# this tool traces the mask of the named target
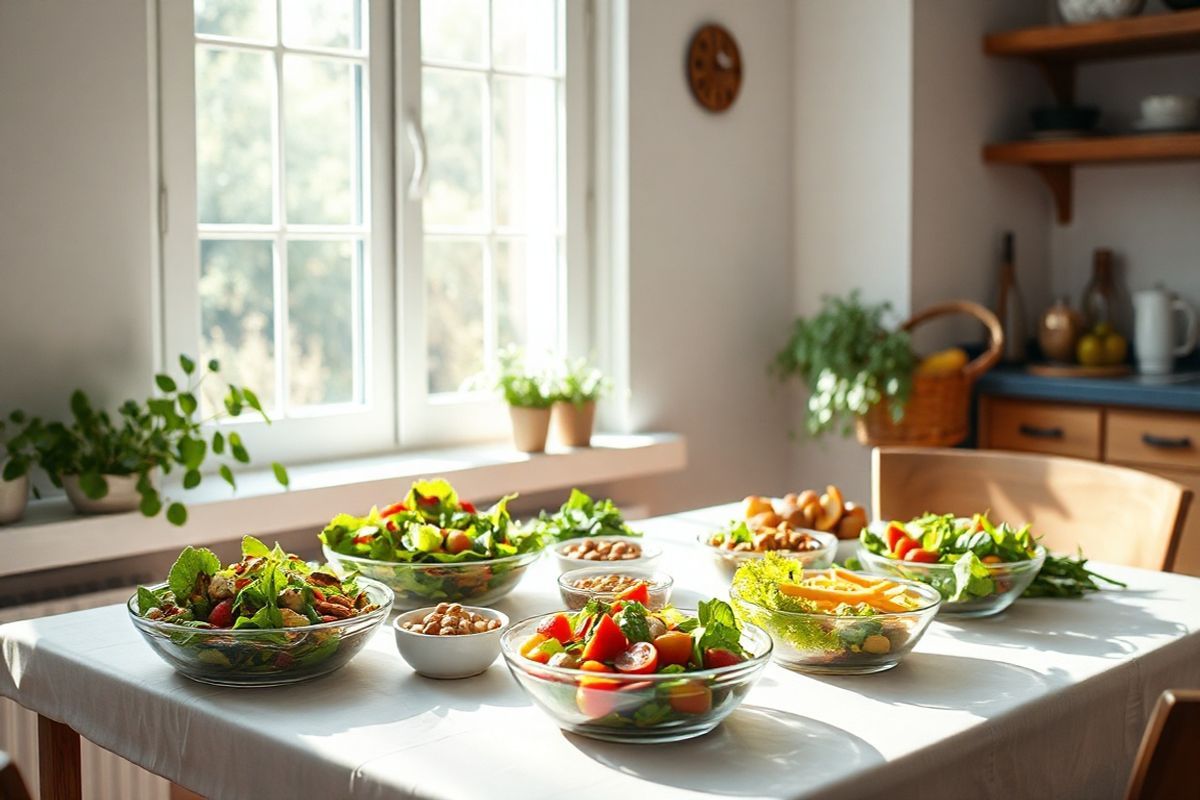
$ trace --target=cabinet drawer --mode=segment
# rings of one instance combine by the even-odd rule
[[[1102,412],[1099,408],[1070,406],[999,398],[985,398],[984,411],[984,446],[996,449],[1044,453],[1096,460],[1101,458],[1101,430]]]
[[[1165,466],[1175,468],[1200,470],[1200,414],[1137,411],[1109,410],[1106,420],[1106,447],[1105,460],[1122,462],[1135,465]]]

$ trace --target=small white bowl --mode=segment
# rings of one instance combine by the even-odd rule
[[[417,621],[435,610],[432,606],[399,614],[392,622],[398,651],[403,658],[417,673],[430,678],[443,679],[461,679],[480,674],[494,662],[500,651],[500,636],[510,623],[507,615],[493,609],[464,606],[466,610],[476,613],[487,619],[497,619],[500,623],[499,627],[483,633],[441,636],[418,633],[402,628],[405,623]]]
[[[552,552],[561,573],[586,567],[601,566],[611,566],[649,568],[654,566],[662,554],[662,548],[647,541],[645,537],[636,537],[610,535],[606,536],[581,537],[565,541],[553,546]],[[568,557],[563,554],[565,550],[579,543],[585,538],[598,542],[622,542],[635,544],[641,548],[641,556],[633,559],[611,560],[592,560]]]

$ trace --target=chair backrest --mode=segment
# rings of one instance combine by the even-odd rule
[[[872,507],[878,519],[907,519],[925,513],[953,513],[964,516],[989,509],[994,519],[1019,525],[1030,522],[1049,550],[1072,553],[1080,546],[1090,559],[1158,570],[1172,570],[1191,492],[1170,480],[1132,469],[1071,458],[981,450],[902,448],[877,448],[872,455]]]
[[[1200,743],[1200,690],[1167,690],[1160,696],[1149,721],[1136,757],[1126,795],[1127,800],[1169,800],[1200,795],[1200,787],[1195,768],[1197,743]]]
[[[11,760],[7,753],[0,751],[0,800],[32,800],[17,767]]]

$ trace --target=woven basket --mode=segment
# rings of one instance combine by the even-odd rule
[[[856,421],[857,440],[868,446],[895,445],[945,447],[961,443],[968,436],[971,393],[974,382],[1000,359],[1004,343],[1002,327],[996,316],[979,304],[960,300],[937,305],[922,311],[903,324],[902,329],[908,331],[931,319],[956,314],[966,314],[979,320],[988,329],[989,341],[987,349],[958,372],[944,375],[914,375],[911,394],[902,420],[898,423],[893,422],[886,401],[872,407],[868,413]]]

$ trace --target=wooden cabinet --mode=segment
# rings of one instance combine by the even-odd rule
[[[1102,413],[1100,408],[984,396],[981,406],[979,433],[980,446],[985,448],[1054,454],[1094,460],[1101,459]]]
[[[1146,471],[1172,480],[1192,490],[1194,497],[1186,520],[1174,571],[1200,576],[1200,413],[1170,412],[1029,400],[984,395],[979,400],[978,447],[1060,455],[1108,462]]]

